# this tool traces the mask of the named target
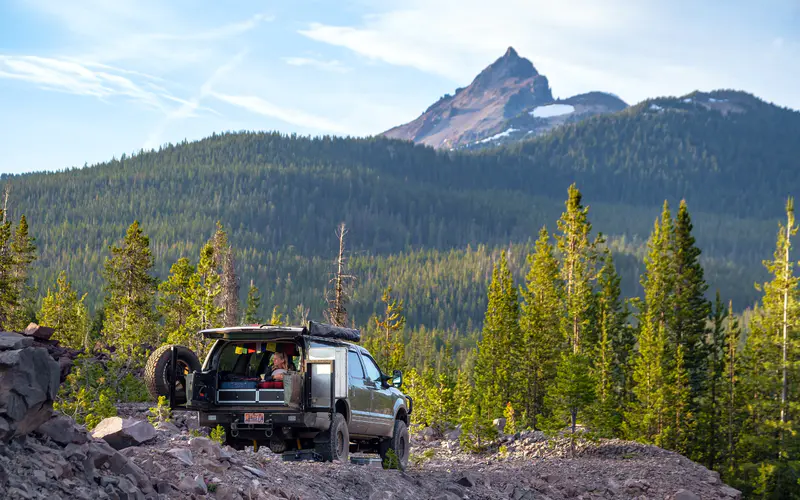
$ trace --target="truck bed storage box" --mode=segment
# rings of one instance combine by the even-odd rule
[[[255,389],[258,383],[254,381],[224,381],[220,383],[220,389]]]

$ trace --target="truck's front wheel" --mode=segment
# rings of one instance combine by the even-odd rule
[[[349,432],[345,418],[341,413],[335,413],[330,429],[326,433],[324,440],[317,443],[315,449],[322,457],[324,461],[336,461],[347,462],[349,455]]]
[[[379,446],[379,452],[384,468],[395,465],[402,470],[406,468],[408,462],[410,450],[409,437],[407,426],[405,422],[401,420],[395,420],[393,435],[392,437],[381,442]],[[392,464],[394,457],[389,457],[389,450],[393,451],[397,462],[396,464]]]

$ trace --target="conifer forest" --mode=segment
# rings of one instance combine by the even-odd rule
[[[147,355],[164,343],[183,344],[201,355],[207,348],[198,330],[241,324],[300,324],[312,318],[357,327],[384,372],[404,371],[404,391],[414,398],[413,425],[445,428],[460,424],[462,446],[479,453],[496,431],[491,421],[504,416],[507,433],[532,429],[598,438],[620,437],[672,449],[714,470],[749,498],[800,498],[800,278],[796,272],[798,236],[793,197],[763,194],[793,190],[795,181],[764,176],[764,182],[741,187],[751,157],[721,158],[675,144],[704,144],[710,152],[717,146],[701,126],[660,142],[602,138],[598,129],[635,137],[658,126],[634,111],[602,119],[622,121],[613,128],[590,121],[535,141],[489,153],[447,153],[387,139],[295,138],[272,134],[225,134],[116,159],[106,164],[63,172],[7,176],[0,237],[0,327],[18,331],[32,321],[55,328],[58,342],[84,352],[60,391],[57,408],[90,428],[114,413],[118,402],[149,400],[140,376]],[[549,162],[566,140],[564,133],[584,137],[585,150],[573,151],[573,163]],[[667,161],[626,170],[644,150],[660,151]],[[605,170],[580,166],[585,156],[602,157]],[[786,148],[772,148],[773,161],[784,164],[790,155]],[[712,164],[727,163],[727,179]],[[768,122],[790,119],[777,110]],[[623,145],[602,149],[596,143]]]

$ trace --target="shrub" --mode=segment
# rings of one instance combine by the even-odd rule
[[[150,415],[147,417],[151,424],[155,425],[161,422],[170,422],[172,419],[172,415],[167,398],[163,396],[159,396],[156,406],[149,408]]]
[[[217,442],[221,445],[224,445],[226,440],[225,430],[221,425],[217,425],[214,429],[211,430],[210,437],[213,440]]]

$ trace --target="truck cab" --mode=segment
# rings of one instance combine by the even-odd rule
[[[246,326],[203,330],[200,334],[212,344],[201,366],[191,360],[186,348],[179,346],[165,346],[151,354],[146,372],[162,382],[147,380],[152,392],[169,397],[174,410],[198,411],[200,425],[210,427],[223,426],[227,444],[235,448],[267,446],[276,453],[299,450],[312,450],[322,460],[347,460],[350,452],[375,452],[385,459],[392,449],[401,467],[407,464],[409,449],[407,425],[413,402],[401,392],[402,373],[384,374],[368,351],[355,343],[361,339],[359,331],[310,321],[306,326]],[[281,369],[275,370],[276,358],[280,358]]]

